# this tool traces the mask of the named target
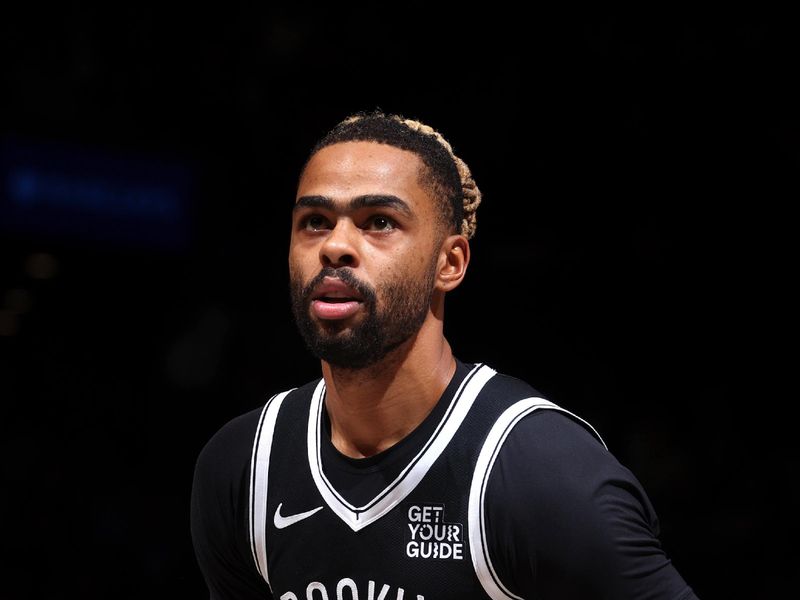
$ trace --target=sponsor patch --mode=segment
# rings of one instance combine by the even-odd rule
[[[456,560],[464,560],[464,529],[462,524],[445,521],[444,504],[431,503],[409,505],[406,513],[407,519],[405,531],[405,550],[407,557],[418,559]]]

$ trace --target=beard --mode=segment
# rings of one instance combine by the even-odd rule
[[[349,267],[334,268],[324,267],[317,276],[304,286],[298,277],[291,275],[290,287],[292,310],[300,333],[312,354],[338,368],[361,369],[374,365],[418,332],[428,313],[435,281],[436,261],[434,257],[424,278],[393,281],[380,286],[380,291],[357,279]],[[366,314],[361,322],[351,327],[346,326],[340,321],[316,321],[311,317],[310,306],[312,293],[325,277],[337,278],[358,292],[363,299],[362,308]],[[378,307],[379,292],[382,303]]]

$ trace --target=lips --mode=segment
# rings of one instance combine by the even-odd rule
[[[363,303],[363,298],[360,293],[337,278],[326,277],[323,281],[314,291],[311,297],[311,310],[318,318],[326,320],[338,320],[347,318],[355,314]]]

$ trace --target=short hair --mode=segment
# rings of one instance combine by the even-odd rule
[[[458,232],[469,239],[474,236],[476,229],[476,211],[482,196],[467,165],[454,154],[451,146],[438,131],[419,121],[396,114],[388,114],[377,108],[370,112],[358,111],[342,120],[313,146],[301,170],[301,176],[310,160],[320,149],[340,142],[357,141],[368,141],[385,144],[417,154],[426,168],[419,179],[429,190],[440,206],[443,223],[454,232]]]

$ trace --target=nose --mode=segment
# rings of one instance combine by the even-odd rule
[[[355,244],[354,236],[356,235],[355,227],[352,223],[345,219],[339,219],[329,234],[325,239],[320,249],[320,259],[323,266],[336,268],[345,266],[352,267],[358,266],[358,256]]]

